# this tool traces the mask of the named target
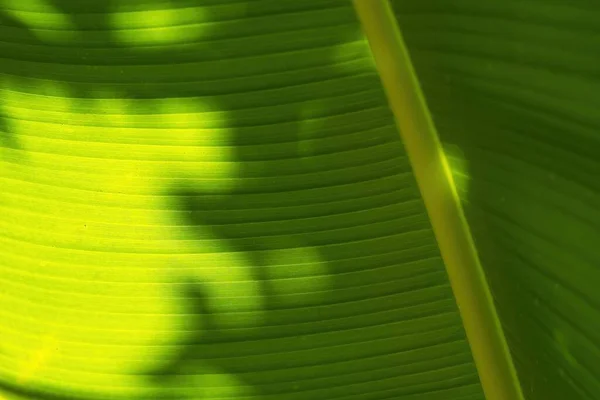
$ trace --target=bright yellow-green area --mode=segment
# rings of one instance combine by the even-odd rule
[[[2,91],[2,107],[9,125],[27,155],[26,161],[20,162],[16,149],[5,153],[9,156],[0,161],[2,168],[0,206],[1,246],[0,263],[2,267],[3,289],[0,294],[0,335],[3,339],[3,350],[0,354],[0,373],[23,385],[62,385],[68,381],[71,388],[91,388],[104,393],[132,394],[146,390],[131,372],[160,363],[173,353],[187,325],[197,323],[190,318],[181,298],[175,297],[182,282],[191,279],[206,288],[218,321],[224,327],[257,326],[262,305],[261,294],[245,256],[227,247],[209,230],[200,233],[191,227],[184,227],[172,207],[160,193],[171,182],[182,181],[191,186],[210,191],[211,187],[223,189],[219,182],[235,182],[228,146],[211,146],[210,137],[228,135],[221,114],[211,115],[198,99],[149,100],[148,108],[158,113],[144,116],[131,113],[134,108],[115,92],[109,97],[86,100],[70,98],[68,86],[59,82],[20,86],[6,81]],[[46,195],[35,198],[27,195],[40,192]],[[153,121],[162,121],[151,128],[146,127]],[[182,134],[173,139],[174,131]],[[209,116],[206,124],[202,116]]]
[[[367,68],[376,71],[375,62],[369,49],[369,45],[368,41],[364,35],[360,34],[355,37],[351,37],[348,41],[337,46],[333,53],[333,58],[337,64],[337,68],[350,72],[364,72]]]
[[[439,155],[443,162],[444,168],[447,172],[447,177],[451,184],[452,191],[456,197],[460,199],[463,202],[468,199],[469,182],[470,178],[468,168],[468,164],[460,147],[450,144],[443,144],[443,155]]]
[[[200,39],[209,26],[203,7],[197,7],[175,8],[172,3],[163,1],[145,2],[143,9],[133,9],[124,2],[120,2],[110,16],[112,32],[117,42],[123,45],[136,47],[141,46],[156,46],[172,44],[184,44]]]
[[[20,151],[7,149],[2,161],[0,212],[1,248],[11,250],[0,252],[3,286],[0,296],[0,335],[3,339],[3,350],[0,354],[0,374],[11,377],[17,384],[61,386],[68,381],[70,389],[84,388],[106,393],[131,395],[154,391],[130,373],[159,365],[175,352],[188,326],[199,327],[180,295],[181,284],[190,280],[203,288],[220,329],[259,326],[263,321],[261,315],[264,302],[249,259],[217,238],[212,230],[183,225],[176,206],[167,202],[164,191],[171,185],[193,188],[208,193],[225,193],[236,186],[236,170],[231,147],[223,144],[228,134],[225,114],[198,99],[177,98],[137,101],[135,105],[116,90],[96,92],[88,99],[74,98],[67,84],[58,82],[5,80],[0,101],[10,131],[15,135],[28,158],[19,159]],[[273,251],[268,254],[268,275],[282,304],[300,305],[316,301],[329,283],[316,251],[299,245],[296,249]],[[214,372],[198,377],[209,396],[228,396],[244,388],[233,376]],[[42,192],[42,197],[30,196]]]
[[[28,400],[30,399],[29,397],[14,395],[16,394],[10,394],[6,393],[1,390],[0,391],[0,400]]]
[[[98,93],[95,99],[72,99],[67,86],[58,82],[43,82],[39,93],[28,93],[8,82],[3,90],[2,107],[9,115],[8,124],[18,137],[22,146],[27,149],[30,162],[43,165],[60,165],[67,160],[70,164],[68,170],[64,167],[61,175],[51,174],[58,183],[65,176],[90,176],[85,181],[95,189],[101,187],[105,193],[126,193],[135,194],[150,193],[161,188],[172,178],[187,182],[195,187],[213,192],[222,192],[231,189],[235,183],[236,164],[231,158],[232,148],[225,145],[211,145],[211,138],[223,138],[227,136],[227,128],[222,126],[224,115],[219,112],[210,112],[200,99],[164,99],[137,101],[134,106],[117,93]],[[154,140],[148,135],[149,131],[156,133]],[[40,134],[49,130],[53,133],[48,135]],[[169,139],[177,134],[177,140]],[[34,86],[39,82],[31,81]]]
[[[69,16],[62,12],[53,5],[52,1],[44,0],[0,0],[0,6],[5,13],[28,27],[30,32],[43,41],[52,42],[67,42],[76,38],[76,28]]]
[[[47,364],[50,357],[56,356],[59,351],[58,343],[55,337],[47,334],[42,340],[39,347],[33,347],[30,351],[30,358],[23,361],[22,365],[18,373],[18,380],[19,384],[25,384],[36,372]]]

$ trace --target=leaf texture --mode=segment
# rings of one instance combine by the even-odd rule
[[[3,1],[0,27],[2,140],[0,191],[0,383],[8,398],[77,399],[325,399],[329,400],[440,399],[474,400],[484,398],[449,283],[428,218],[365,41],[350,3],[344,0],[287,2],[278,0],[137,2]]]
[[[420,2],[392,0],[441,138],[449,146],[459,149],[469,184],[464,197],[467,214],[495,299],[527,399],[596,399],[600,397],[599,309],[600,301],[597,284],[600,280],[597,245],[600,238],[600,216],[599,155],[600,55],[600,16],[597,3],[589,1],[494,1],[488,2],[427,0]]]

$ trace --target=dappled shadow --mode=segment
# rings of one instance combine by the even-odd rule
[[[365,97],[365,91],[377,87],[377,76],[362,65],[366,48],[364,42],[354,42],[354,48],[340,54],[338,48],[359,38],[358,26],[350,26],[322,40],[316,50],[308,51],[311,41],[282,41],[281,48],[270,50],[276,53],[293,50],[296,45],[302,53],[285,57],[273,54],[281,65],[266,76],[249,60],[230,73],[235,76],[255,70],[242,80],[230,79],[237,96],[215,96],[219,109],[228,110],[229,139],[225,145],[232,147],[237,169],[225,184],[228,189],[223,192],[200,190],[192,184],[172,188],[171,193],[179,202],[184,222],[205,229],[227,243],[228,248],[247,257],[261,286],[265,315],[264,321],[256,328],[219,330],[218,315],[208,312],[210,302],[200,290],[191,289],[198,304],[197,318],[207,321],[181,345],[177,356],[156,374],[156,382],[178,381],[185,370],[193,371],[195,366],[211,366],[236,377],[257,396],[285,396],[289,398],[304,398],[307,390],[326,390],[328,383],[311,383],[311,366],[316,366],[318,349],[338,335],[335,330],[358,323],[361,305],[353,309],[348,303],[369,297],[353,289],[360,282],[360,266],[349,268],[350,260],[360,254],[368,258],[369,251],[359,243],[370,236],[359,227],[374,221],[363,208],[368,200],[359,198],[375,190],[387,191],[389,183],[362,183],[352,195],[343,189],[363,179],[387,176],[392,171],[353,167],[352,157],[360,157],[367,164],[398,155],[394,144],[396,137],[392,126],[377,130],[388,115],[386,111],[370,111],[368,107],[384,105],[384,98]],[[224,41],[220,48],[227,54],[235,51],[241,56],[250,51],[261,53],[258,49],[236,47],[235,42]],[[359,242],[353,245],[337,244],[330,234],[335,230],[346,231],[346,240]],[[320,359],[347,359],[333,351],[322,349]],[[356,77],[353,68],[370,72],[368,76]],[[340,57],[346,57],[346,65],[335,65]],[[382,217],[394,215],[392,210],[382,210]],[[350,274],[343,281],[336,276],[343,272]],[[392,145],[382,152],[381,145]]]
[[[287,400],[332,399],[379,391],[389,397],[418,393],[423,382],[432,390],[454,390],[454,394],[476,393],[477,379],[435,243],[414,181],[349,1],[258,1],[240,9],[239,1],[205,0],[200,22],[217,21],[191,36],[198,42],[184,43],[190,32],[158,32],[149,36],[136,36],[136,31],[114,35],[114,24],[128,25],[127,18],[112,15],[118,2],[49,1],[68,18],[75,31],[67,40],[28,32],[23,18],[0,32],[14,40],[1,43],[1,71],[29,96],[31,110],[13,110],[38,121],[14,118],[23,133],[49,133],[46,142],[34,134],[22,136],[21,147],[34,151],[39,165],[47,166],[57,159],[39,150],[58,137],[66,142],[53,143],[55,154],[73,157],[61,170],[41,176],[58,185],[68,182],[81,196],[77,200],[101,209],[101,219],[80,207],[76,222],[54,226],[56,237],[81,234],[76,246],[98,250],[95,233],[121,251],[87,259],[81,270],[96,270],[95,280],[126,279],[150,284],[128,289],[155,302],[139,302],[162,334],[156,344],[149,329],[138,347],[120,349],[137,361],[132,371],[108,360],[111,376],[135,392],[125,398],[161,399],[281,396]],[[77,394],[78,398],[118,398],[118,394],[99,392]],[[134,329],[146,319],[134,314],[120,328]],[[136,333],[123,332],[112,341],[137,340]],[[43,217],[75,217],[63,208]],[[54,400],[70,398],[31,392],[34,397]],[[50,80],[59,91],[38,93]],[[87,158],[104,157],[109,148],[114,157],[99,162]],[[124,300],[119,306],[132,309],[134,300]],[[69,391],[70,381],[51,389]],[[185,18],[186,13],[169,13],[169,19]],[[187,151],[175,151],[171,145],[188,145]],[[132,294],[114,284],[124,298]],[[169,257],[150,257],[152,251]],[[135,384],[148,388],[136,393]],[[114,265],[128,273],[114,273]],[[438,370],[449,370],[441,380]],[[124,248],[130,240],[136,248]]]
[[[19,143],[16,137],[12,134],[6,121],[0,113],[0,147],[4,148],[19,149]]]

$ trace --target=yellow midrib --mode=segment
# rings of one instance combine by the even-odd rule
[[[371,48],[378,71],[405,148],[410,160],[444,261],[485,395],[487,400],[523,400],[523,394],[481,264],[442,148],[397,23],[388,0],[354,0],[355,9]]]

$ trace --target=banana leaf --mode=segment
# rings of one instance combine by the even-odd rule
[[[414,1],[337,0],[1,0],[0,9],[0,399],[105,400],[389,400],[600,399],[600,304],[597,242],[600,237],[600,143],[597,132],[600,125],[600,10],[592,0],[428,0]],[[419,158],[418,139],[430,138],[431,159]]]

